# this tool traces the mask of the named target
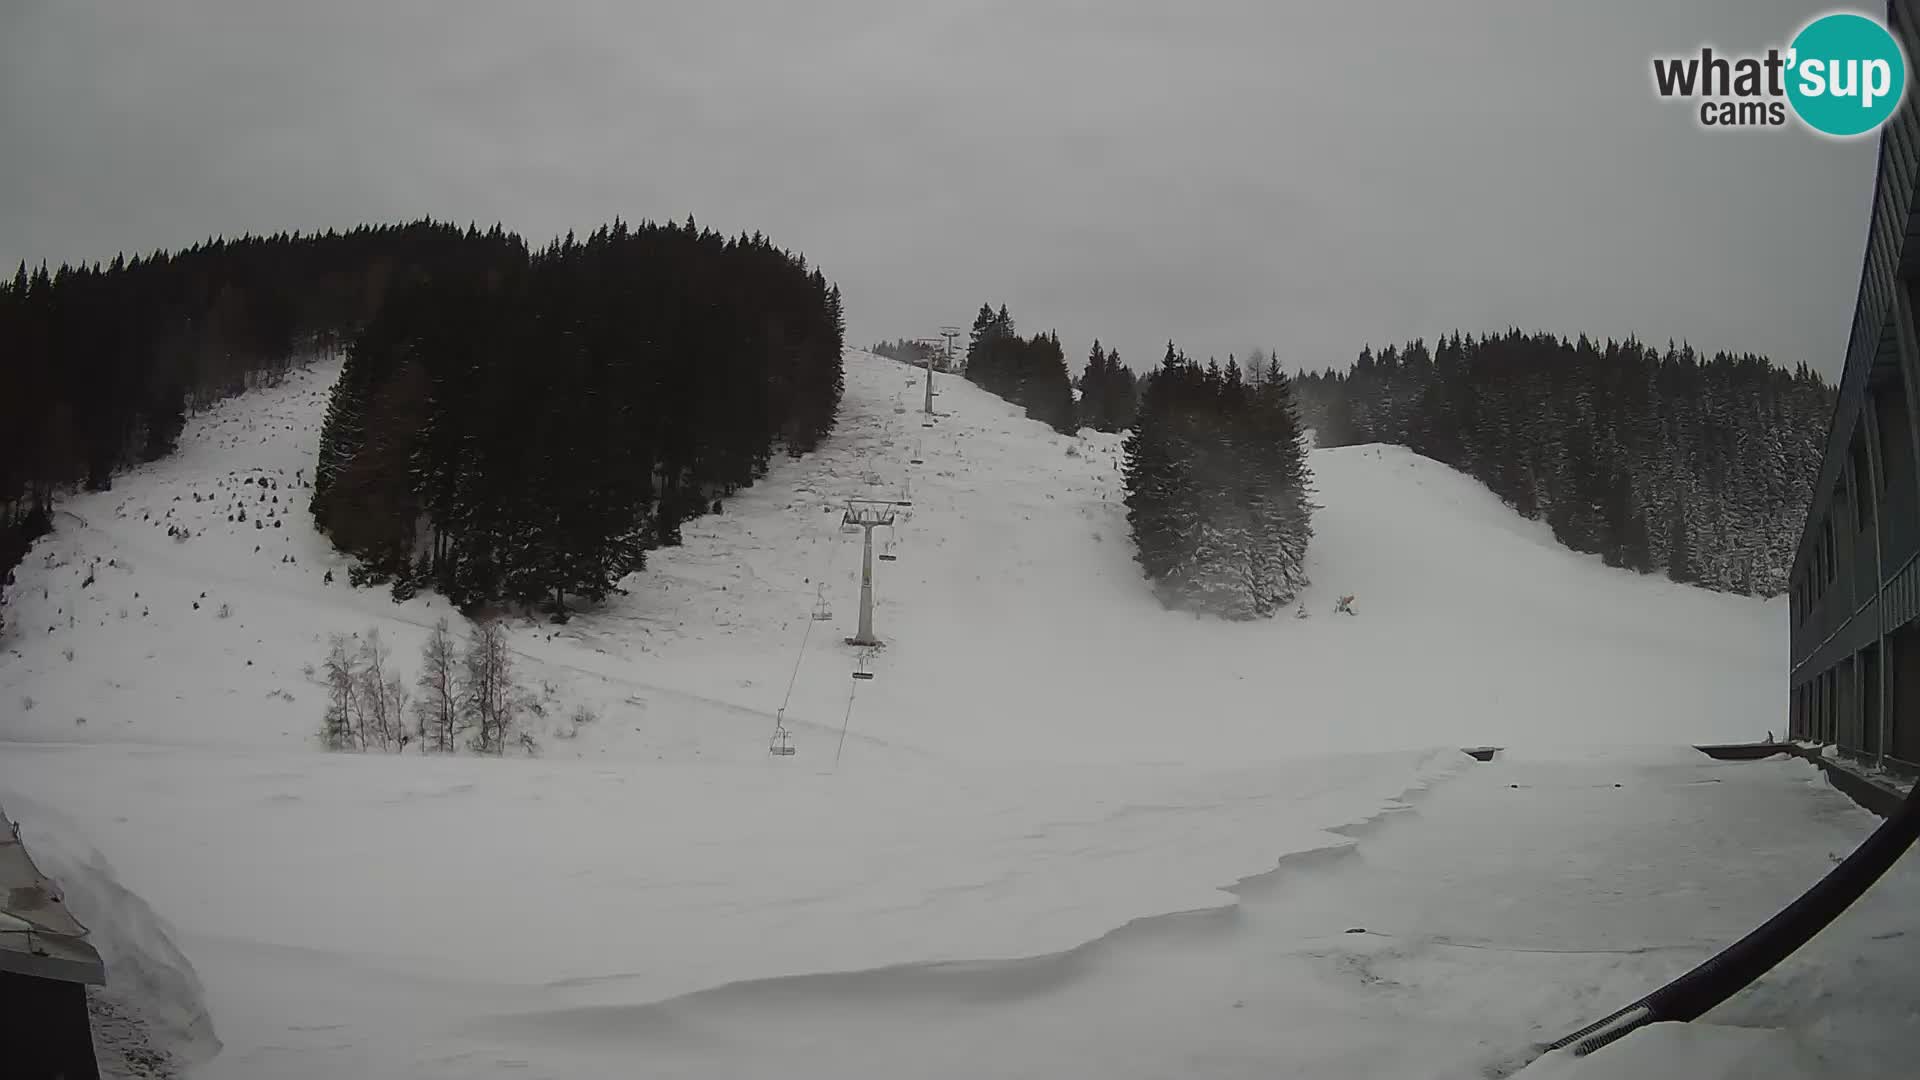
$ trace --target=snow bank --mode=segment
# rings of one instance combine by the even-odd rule
[[[191,962],[176,944],[177,935],[170,923],[124,885],[111,863],[84,838],[112,831],[84,828],[43,801],[0,783],[0,804],[20,824],[22,836],[42,871],[57,883],[68,909],[88,927],[92,944],[100,954],[107,973],[107,984],[100,992],[117,1011],[132,1012],[148,1043],[178,1062],[190,1065],[211,1059],[220,1049],[200,981]]]

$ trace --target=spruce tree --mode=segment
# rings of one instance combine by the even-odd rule
[[[1232,358],[1224,370],[1214,363],[1202,370],[1170,346],[1164,363],[1146,381],[1138,415],[1126,444],[1129,517],[1141,566],[1165,602],[1235,620],[1270,616],[1290,603],[1306,582],[1304,559],[1311,534],[1303,442],[1288,383],[1275,364],[1251,386]]]
[[[1669,527],[1670,533],[1667,570],[1669,579],[1682,584],[1690,584],[1697,581],[1692,567],[1693,559],[1692,547],[1689,540],[1685,501],[1677,497],[1673,504]]]
[[[1103,430],[1114,431],[1125,430],[1131,426],[1139,395],[1138,381],[1134,372],[1124,365],[1116,349],[1108,348],[1106,360],[1106,395],[1101,403],[1101,412],[1106,426]]]
[[[1111,393],[1108,384],[1110,376],[1105,355],[1099,341],[1095,338],[1079,381],[1080,398],[1078,406],[1078,414],[1081,423],[1101,431],[1118,430],[1110,425],[1112,417],[1106,407]]]

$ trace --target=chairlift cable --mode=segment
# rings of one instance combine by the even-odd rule
[[[836,749],[836,753],[834,761],[834,769],[837,770],[844,744],[857,690],[858,683],[853,681],[850,685],[847,705],[843,720],[843,724]]]
[[[781,705],[776,713],[775,731],[770,737],[770,741],[776,737],[781,726],[784,713],[790,703],[792,694],[796,684],[798,673],[804,661],[805,649],[810,636],[812,627],[816,621],[810,612],[807,621]],[[831,543],[829,549],[829,553],[825,568],[820,579],[822,589],[831,572],[831,568],[841,544]]]

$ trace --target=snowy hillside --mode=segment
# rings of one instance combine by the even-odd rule
[[[845,497],[911,498],[876,570],[879,679],[859,690],[848,738],[967,758],[1235,762],[1326,751],[1511,741],[1656,744],[1760,735],[1782,708],[1784,607],[1637,577],[1558,547],[1543,524],[1520,520],[1471,479],[1396,447],[1347,447],[1312,454],[1319,500],[1306,618],[1241,626],[1162,611],[1131,561],[1118,472],[1119,436],[1060,437],[961,380],[942,379],[941,421],[921,426],[917,372],[865,353],[850,353],[841,427],[822,452],[792,463],[687,529],[685,547],[658,551],[613,606],[558,629],[529,621],[515,635],[527,675],[559,690],[547,750],[565,755],[754,758],[800,660],[790,711],[810,760],[836,738],[846,703],[861,543],[837,528]],[[381,590],[348,589],[344,563],[311,528],[305,487],[332,368],[320,367],[195,419],[177,456],[120,479],[112,491],[65,502],[57,531],[30,554],[13,595],[4,688],[43,704],[10,724],[9,737],[306,746],[318,725],[317,695],[302,669],[321,660],[326,635],[379,625],[403,668],[413,665],[422,630],[449,607],[430,595],[396,607]],[[565,746],[550,737],[575,700],[599,707],[608,723]],[[820,582],[836,618],[806,634]],[[1334,598],[1355,594],[1358,617],[1333,616]]]
[[[1080,950],[1137,920],[1208,909],[1225,915],[1175,935],[1235,932],[1249,879],[1353,852],[1360,838],[1476,769],[1456,747],[1503,743],[1550,761],[1626,760],[1675,787],[1700,779],[1668,764],[1674,745],[1777,731],[1784,690],[1785,607],[1642,579],[1564,550],[1465,476],[1394,447],[1315,451],[1318,512],[1305,617],[1235,625],[1162,611],[1130,560],[1114,436],[1062,437],[961,381],[941,376],[938,422],[922,426],[919,372],[855,351],[837,434],[687,529],[606,607],[560,627],[526,619],[512,629],[519,677],[542,696],[538,761],[330,755],[316,749],[323,691],[310,675],[330,634],[378,629],[408,679],[443,600],[348,588],[344,563],[311,528],[305,484],[333,367],[320,366],[190,420],[179,454],[63,504],[58,527],[21,566],[0,661],[0,800],[53,850],[99,849],[91,872],[135,893],[171,926],[172,945],[128,947],[139,956],[184,954],[197,969],[222,1044],[205,1076],[484,1075],[533,1062],[555,1075],[600,1075],[604,1064],[555,1065],[554,1042],[597,1044],[611,1056],[671,1049],[685,1075],[739,1075],[734,1039],[648,1005],[730,986],[695,1014],[762,1017],[770,978],[1024,957],[1053,959],[938,984],[920,1004],[1050,993],[1104,962]],[[860,537],[839,531],[848,496],[910,500],[878,544],[875,679],[852,681]],[[1772,901],[1861,822],[1844,816],[1802,837],[1753,905]],[[1530,1003],[1511,1002],[1521,1027],[1583,1021],[1587,997]],[[1743,773],[1799,800],[1807,778],[1776,763]],[[771,760],[766,743],[783,702],[798,754]],[[851,981],[827,997],[895,996],[898,984]],[[1744,928],[1729,916],[1688,946]],[[1331,611],[1342,594],[1357,596],[1353,617]],[[823,594],[832,620],[809,618]]]

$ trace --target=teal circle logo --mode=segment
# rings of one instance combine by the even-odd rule
[[[1902,102],[1907,74],[1905,57],[1896,39],[1877,21],[1856,13],[1833,13],[1808,23],[1790,43],[1787,97],[1801,120],[1817,131],[1837,138],[1854,136],[1876,131]]]

